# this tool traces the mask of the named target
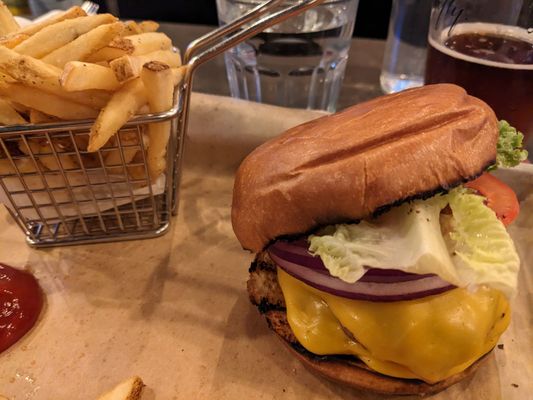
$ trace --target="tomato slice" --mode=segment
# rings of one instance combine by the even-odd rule
[[[512,223],[519,213],[519,202],[513,190],[503,182],[489,173],[484,173],[478,178],[465,184],[464,186],[474,190],[487,199],[486,204],[495,212],[497,216],[506,226]]]

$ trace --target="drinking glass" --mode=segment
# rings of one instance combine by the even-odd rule
[[[431,10],[431,3],[427,0],[393,0],[380,80],[382,90],[386,93],[394,93],[406,89],[423,85],[429,23],[429,17]]]
[[[469,94],[480,98],[491,106],[499,119],[504,119],[524,133],[526,138],[525,145],[529,152],[533,153],[533,0],[435,0],[433,3],[428,40],[429,44],[425,78],[426,84],[448,82],[457,84],[465,88]]]
[[[238,45],[225,53],[225,61],[231,96],[248,100],[289,107],[335,111],[348,56],[358,3],[358,0],[326,0],[324,3],[273,27]],[[241,16],[265,1],[259,0],[217,0],[217,6],[219,22],[223,25]],[[278,7],[286,7],[297,0],[287,0]]]

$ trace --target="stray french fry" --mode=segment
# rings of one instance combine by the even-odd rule
[[[116,18],[110,14],[101,14],[97,15],[68,19],[46,27],[18,45],[13,49],[18,53],[38,58],[42,58],[53,51],[71,42],[82,35],[101,25],[108,24],[116,22]]]
[[[9,9],[1,0],[0,3],[0,36],[9,34],[16,31],[20,28],[18,24],[11,13]]]
[[[76,120],[96,117],[98,113],[95,109],[76,103],[46,92],[19,84],[0,82],[0,94],[5,97],[9,97],[9,99],[32,109],[35,109],[49,115],[55,116],[67,120]]]
[[[58,67],[63,67],[68,61],[82,60],[95,51],[105,46],[117,35],[123,30],[123,25],[120,21],[115,23],[101,25],[77,38],[64,46],[59,48],[42,58],[42,61]]]
[[[13,79],[30,87],[34,87],[69,100],[91,107],[98,110],[104,107],[109,99],[109,94],[104,92],[87,91],[83,92],[68,92],[62,88],[59,81],[62,71],[56,67],[47,64],[40,60],[25,55],[21,55],[14,51],[0,46],[0,72],[7,74]]]
[[[144,65],[142,70],[141,77],[145,87],[150,111],[155,113],[169,110],[172,106],[174,89],[172,71],[168,65],[158,62],[151,62]],[[170,134],[171,125],[169,120],[165,122],[150,124],[148,132],[149,142],[149,146],[147,152],[147,160],[148,170],[151,178],[154,179],[162,173],[166,167],[166,148]]]
[[[33,23],[19,30],[17,33],[24,34],[31,36],[48,26],[53,25],[57,23],[68,19],[72,19],[80,17],[87,16],[84,10],[78,6],[74,6],[64,12],[50,18],[48,18],[37,23]]]
[[[25,124],[27,123],[25,119],[6,101],[0,98],[0,125],[14,125]]]
[[[139,27],[142,32],[146,33],[150,32],[154,32],[158,30],[159,26],[159,24],[157,22],[149,20],[146,20],[139,23],[138,24]]]
[[[124,381],[118,385],[110,391],[100,396],[97,400],[137,400],[141,399],[144,384],[140,377],[133,377]]]
[[[0,38],[0,46],[3,46],[8,48],[11,49],[13,48],[28,38],[30,36],[26,34],[16,33],[11,35],[5,36]]]
[[[137,77],[140,75],[143,65],[151,61],[156,61],[164,63],[172,67],[177,67],[181,65],[181,58],[179,54],[171,51],[163,50],[153,52],[139,56],[123,56],[110,62],[110,66],[114,73],[118,81],[123,82]]]
[[[60,83],[63,89],[67,91],[78,91],[91,89],[95,89],[113,91],[118,89],[121,84],[116,78],[114,73],[110,68],[90,63],[75,61],[71,61],[66,64],[60,78]]]
[[[98,150],[132,117],[141,106],[147,102],[146,94],[144,86],[140,79],[136,79],[125,84],[118,91],[114,93],[106,107],[100,112],[94,124],[91,129],[89,142],[87,150],[93,152]]]

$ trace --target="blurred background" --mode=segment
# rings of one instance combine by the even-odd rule
[[[151,19],[159,21],[186,23],[204,25],[217,25],[216,0],[175,0],[171,1],[165,0],[118,0],[92,0],[100,5],[100,12],[110,12],[124,19]],[[360,37],[386,39],[392,0],[360,0],[355,27],[354,36]],[[36,14],[41,14],[50,9],[59,8],[66,9],[75,4],[80,4],[82,0],[29,0],[32,11]],[[6,3],[24,3],[20,0],[7,0]]]

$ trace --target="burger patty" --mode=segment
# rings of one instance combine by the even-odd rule
[[[290,327],[287,320],[285,303],[282,291],[278,283],[276,265],[270,258],[267,252],[259,252],[249,268],[250,276],[247,285],[250,301],[257,306],[260,312],[265,316],[270,328],[285,340],[294,346],[299,344]]]
[[[337,361],[341,360],[365,369],[370,369],[356,357],[349,355],[317,355],[306,350],[299,342],[295,336],[287,320],[286,307],[283,294],[278,282],[277,273],[277,266],[271,259],[267,252],[264,251],[257,254],[249,269],[250,276],[247,285],[250,300],[252,304],[256,305],[258,309],[266,319],[269,326],[273,331],[290,345],[293,349],[309,358],[322,361]]]

